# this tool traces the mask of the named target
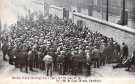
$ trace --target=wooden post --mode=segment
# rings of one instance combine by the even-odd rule
[[[109,19],[109,0],[107,0],[106,5],[106,21],[110,20]]]
[[[123,0],[123,9],[122,7],[123,17],[122,24],[125,25],[125,0]]]

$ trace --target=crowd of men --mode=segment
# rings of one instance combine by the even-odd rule
[[[118,62],[121,56],[125,58],[126,57],[128,56],[128,47],[124,42],[123,44],[123,48],[115,41],[111,38],[105,36],[98,32],[93,32],[86,27],[81,27],[75,24],[70,20],[66,21],[59,19],[57,16],[53,17],[50,16],[47,20],[41,18],[37,20],[36,21],[25,18],[18,20],[17,24],[11,26],[11,31],[7,35],[3,36],[6,37],[3,42],[3,48],[2,46],[3,54],[3,60],[7,60],[6,55],[8,55],[9,59],[9,63],[13,65],[23,71],[24,68],[27,73],[30,71],[34,71],[35,67],[37,69],[46,70],[47,75],[52,75],[53,72],[57,72],[60,74],[64,75],[69,74],[76,75],[80,74],[91,75],[91,71],[92,67],[97,68],[101,67],[99,66],[104,66],[105,64],[114,62]]]

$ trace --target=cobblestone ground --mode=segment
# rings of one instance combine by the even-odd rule
[[[125,68],[117,69],[113,69],[112,66],[117,64],[108,64],[104,66],[103,66],[98,69],[94,68],[92,68],[92,76],[89,77],[95,77],[104,78],[106,77],[109,78],[107,77],[116,78],[114,77],[118,78],[116,77],[124,78],[128,77],[129,78],[135,77],[135,72],[131,71],[133,72],[129,72],[125,71]],[[21,76],[46,76],[46,75],[45,71],[40,70],[36,69],[35,68],[36,72],[29,72],[28,74],[24,72],[20,72],[20,71],[19,69],[14,67],[14,66],[8,64],[8,62],[4,62],[2,59],[2,54],[0,51],[0,70],[1,74],[0,77],[6,77]],[[61,76],[59,75],[55,72],[54,71],[53,76]],[[81,77],[85,77],[87,76],[83,76],[77,75]],[[66,75],[69,76],[73,76],[71,75]]]

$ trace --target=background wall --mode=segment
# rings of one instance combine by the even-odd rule
[[[106,36],[111,37],[109,38],[113,37],[113,39],[121,44],[123,43],[121,42],[124,42],[128,45],[130,53],[131,56],[131,53],[134,49],[135,51],[135,32],[134,28],[133,30],[129,28],[120,26],[119,25],[104,21],[97,19],[94,18],[89,16],[85,16],[81,14],[77,15],[79,14],[77,13],[78,14],[74,13],[74,22],[77,23],[77,20],[82,20],[84,25],[85,25],[91,30],[95,32],[96,32],[96,31],[101,33]]]
[[[84,10],[80,12],[82,12],[82,13],[87,15],[87,13],[85,13],[89,10],[85,10],[89,8],[87,7],[92,5],[93,7],[93,17],[95,17],[101,19],[105,19],[106,13],[106,1],[108,0],[49,0],[51,1],[58,6],[67,7],[68,7],[70,10],[72,6],[79,8],[81,8]],[[109,0],[109,21],[114,22],[112,23],[117,23],[117,22],[120,18],[120,12],[122,9],[122,1],[124,0]],[[134,3],[135,5],[135,0],[125,0],[126,2],[126,8],[129,12],[128,17],[129,17],[128,21],[128,25],[126,26],[130,27],[135,28],[135,8]]]

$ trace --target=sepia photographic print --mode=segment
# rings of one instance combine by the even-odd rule
[[[0,0],[0,84],[75,84],[73,83],[80,84],[135,84],[135,0]]]

